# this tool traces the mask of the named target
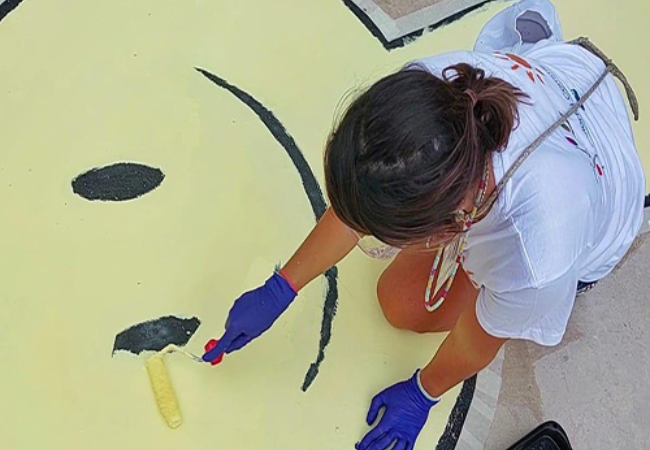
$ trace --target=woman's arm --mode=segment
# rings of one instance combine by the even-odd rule
[[[286,310],[296,297],[298,291],[312,280],[338,262],[353,249],[357,241],[355,234],[340,221],[329,208],[319,222],[280,273],[275,273],[261,286],[242,295],[236,300],[229,313],[225,331],[217,345],[203,355],[203,361],[214,362],[224,353],[231,353],[242,348],[270,328],[282,313]]]
[[[440,397],[447,391],[459,383],[471,377],[487,366],[494,358],[506,339],[496,338],[485,332],[477,320],[475,308],[471,307],[463,312],[452,330],[445,340],[432,360],[421,372],[421,380],[423,388],[433,397]]]
[[[290,279],[296,289],[299,290],[328,269],[336,264],[352,251],[358,241],[354,233],[345,225],[338,218],[329,207],[318,223],[302,244],[281,271]]]

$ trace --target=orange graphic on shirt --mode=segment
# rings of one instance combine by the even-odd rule
[[[536,82],[536,77],[542,84],[546,84],[543,78],[543,72],[539,69],[534,67],[526,60],[520,56],[511,53],[501,54],[500,52],[496,52],[497,57],[503,60],[511,61],[515,63],[511,67],[512,70],[517,71],[522,68],[524,69],[526,74],[530,80],[534,83]]]

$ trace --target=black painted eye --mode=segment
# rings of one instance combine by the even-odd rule
[[[94,168],[76,177],[72,182],[73,192],[88,200],[113,201],[122,201],[134,199],[143,195],[158,187],[164,179],[164,173],[159,169],[136,163],[117,163],[112,165],[100,168]]]
[[[116,335],[113,349],[113,353],[119,350],[127,351],[135,354],[139,354],[143,351],[160,351],[168,345],[173,344],[180,346],[184,346],[189,340],[198,328],[200,324],[199,318],[194,317],[185,319],[174,316],[166,316],[157,319],[144,322],[134,325]]]

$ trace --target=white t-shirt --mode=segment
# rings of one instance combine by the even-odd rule
[[[561,341],[574,303],[578,281],[596,281],[606,276],[623,257],[642,226],[645,180],[635,146],[625,102],[613,78],[609,76],[578,112],[540,145],[515,173],[487,216],[470,229],[464,258],[464,267],[475,285],[481,287],[476,307],[479,323],[491,335],[503,338],[528,339],[543,345],[555,345]],[[558,42],[543,41],[519,57],[510,53],[455,52],[419,60],[418,64],[438,76],[444,68],[462,61],[484,69],[487,75],[504,79],[529,95],[531,105],[519,105],[520,122],[512,134],[506,149],[493,156],[495,177],[498,182],[524,149],[571,107],[577,97],[587,91],[604,69],[603,62],[579,46]]]

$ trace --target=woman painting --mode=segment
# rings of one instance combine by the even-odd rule
[[[233,304],[220,345],[204,355],[206,361],[240,349],[271,326],[306,284],[334,265],[370,236],[386,245],[366,251],[374,255],[397,255],[378,281],[378,301],[388,321],[397,328],[421,332],[450,332],[427,366],[416,370],[412,378],[387,388],[373,399],[366,422],[373,427],[357,445],[360,450],[412,449],[430,411],[446,391],[486,367],[508,339],[526,339],[549,347],[561,342],[577,294],[604,278],[626,254],[642,223],[645,181],[635,147],[625,102],[603,60],[579,44],[564,42],[555,10],[547,0],[525,0],[501,12],[484,27],[473,51],[460,51],[415,61],[375,83],[351,103],[329,138],[325,155],[326,185],[331,207],[286,265],[259,288],[243,295]]]

